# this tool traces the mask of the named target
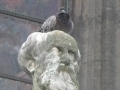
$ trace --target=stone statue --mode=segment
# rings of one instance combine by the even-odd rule
[[[18,59],[18,61],[22,69],[32,77],[33,83],[33,90],[79,90],[79,85],[77,79],[77,72],[79,71],[80,53],[78,49],[77,43],[73,37],[61,31],[56,30],[54,31],[53,31],[45,33],[36,32],[31,34],[23,44],[19,52]]]

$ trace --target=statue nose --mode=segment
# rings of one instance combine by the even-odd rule
[[[64,51],[61,57],[60,63],[65,65],[68,66],[70,65],[71,60],[70,56],[68,52],[68,50],[64,50]]]
[[[60,63],[65,64],[67,66],[71,65],[70,64],[70,58],[68,54],[64,54],[62,58],[61,59]]]

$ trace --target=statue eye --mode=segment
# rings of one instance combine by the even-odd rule
[[[74,52],[70,50],[68,50],[69,55],[70,54],[74,54]]]
[[[57,47],[60,52],[62,51],[62,48],[61,47]]]
[[[68,54],[74,58],[75,54],[73,51],[69,50],[68,49]]]

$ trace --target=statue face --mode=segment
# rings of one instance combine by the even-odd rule
[[[56,70],[60,71],[63,70],[61,71],[66,71],[70,73],[76,73],[77,71],[78,66],[77,65],[77,59],[76,61],[77,51],[78,53],[77,49],[72,46],[70,42],[69,43],[69,44],[64,42],[63,44],[57,44],[56,46],[56,44],[52,46],[52,49],[51,47],[50,51],[48,55],[46,55],[45,61],[47,64],[51,63],[55,65],[56,64],[58,64],[59,67],[57,67],[58,69]],[[72,70],[69,69],[70,67],[71,69]],[[46,65],[49,66],[51,65]]]
[[[43,64],[42,68],[44,67],[43,72],[41,74],[38,72],[36,72],[37,76],[38,76],[37,79],[39,80],[37,80],[39,84],[39,88],[40,87],[46,88],[46,90],[78,90],[77,87],[78,89],[77,85],[78,87],[78,81],[76,79],[76,74],[78,71],[78,59],[77,61],[78,57],[80,60],[79,53],[77,46],[75,46],[75,41],[74,43],[73,39],[69,39],[69,40],[62,39],[62,43],[58,39],[56,40],[51,40],[50,44],[47,46],[46,44],[46,50],[44,49],[46,53],[43,53],[45,54],[41,56],[45,56],[44,59],[45,59],[44,61],[44,65]],[[37,66],[41,66],[40,63],[41,65],[41,60],[39,61],[38,59]],[[41,67],[38,67],[36,70],[40,71]]]

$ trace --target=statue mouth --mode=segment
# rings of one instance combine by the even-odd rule
[[[74,65],[67,61],[60,61],[60,62],[57,68],[58,72],[66,72],[75,74],[75,70]]]
[[[58,71],[67,71],[68,66],[64,63],[60,63],[58,67]]]
[[[70,63],[70,62],[65,61],[61,61],[59,64],[58,68],[57,68],[59,72],[62,71],[70,72],[68,71],[72,69]]]
[[[60,65],[70,66],[70,61],[60,61]]]

